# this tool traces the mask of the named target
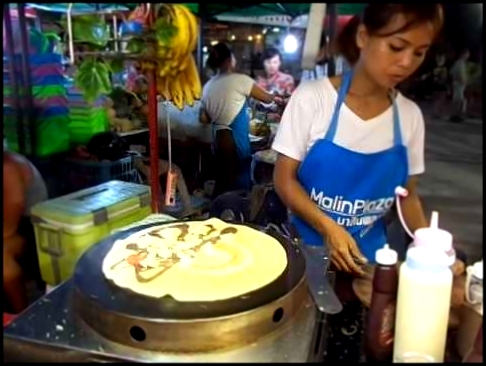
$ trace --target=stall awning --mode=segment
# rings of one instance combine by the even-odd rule
[[[261,4],[251,5],[244,9],[234,9],[224,12],[219,13],[219,15],[232,16],[252,16],[250,17],[280,15],[289,16],[294,18],[303,15],[308,15],[311,3],[259,3]],[[338,15],[355,15],[360,13],[366,4],[338,4]]]
[[[218,15],[233,16],[248,16],[255,17],[262,16],[281,15],[293,17],[293,18],[301,15],[308,14],[311,3],[265,3],[245,5],[217,4],[213,4],[185,3],[195,14],[207,17],[213,17]],[[105,9],[118,6],[119,11],[125,8],[132,9],[138,5],[139,3],[79,3],[75,3],[74,6],[76,10],[83,12],[96,9],[97,6]],[[338,4],[338,15],[354,15],[361,12],[365,4],[346,4]],[[68,8],[68,3],[29,3],[45,10],[60,11]],[[204,5],[204,9],[200,8]]]

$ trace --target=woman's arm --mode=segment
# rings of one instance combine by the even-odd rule
[[[313,125],[322,103],[318,96],[315,85],[309,84],[302,84],[292,95],[282,116],[281,122],[273,143],[272,148],[279,153],[277,159],[274,170],[274,183],[276,191],[283,202],[292,212],[299,216],[323,236],[328,233],[328,226],[337,224],[313,202],[298,180],[297,173],[300,164],[307,155],[309,142],[312,135]]]
[[[246,75],[242,74],[234,74],[233,79],[234,85],[237,90],[246,97],[250,97],[256,100],[267,104],[275,101],[278,104],[282,104],[283,100],[281,97],[268,93],[263,89],[259,87],[255,80]]]
[[[277,192],[282,201],[291,211],[299,216],[323,236],[327,234],[329,228],[334,222],[331,218],[322,211],[310,198],[297,179],[297,172],[300,162],[284,155],[279,154],[275,165],[274,174],[274,184]]]
[[[254,83],[251,89],[250,93],[250,97],[264,103],[270,103],[274,101],[275,99],[275,95],[268,93],[257,85],[258,84]]]
[[[425,170],[425,124],[423,115],[420,109],[414,102],[407,106],[410,111],[409,116],[410,120],[409,125],[411,129],[409,138],[407,142],[407,151],[409,176],[405,187],[408,191],[408,196],[401,199],[400,204],[403,216],[406,223],[412,233],[417,229],[428,226],[428,222],[425,216],[421,202],[417,191],[418,179],[419,175],[423,174]]]
[[[313,126],[320,103],[313,86],[307,85],[301,85],[292,95],[282,117],[280,125],[274,140],[272,148],[279,153],[277,159],[274,170],[274,183],[276,191],[286,206],[293,212],[307,222],[318,232],[323,235],[327,232],[327,227],[332,220],[313,202],[298,180],[297,173],[300,164],[306,157]]]
[[[411,176],[408,181],[406,187],[408,194],[407,196],[401,199],[400,203],[403,216],[405,222],[412,233],[416,230],[424,227],[428,227],[429,225],[424,213],[420,198],[418,195],[417,190],[418,176]]]
[[[362,274],[363,272],[357,261],[365,261],[351,235],[318,207],[311,199],[298,180],[297,173],[300,164],[305,158],[309,141],[312,131],[312,125],[316,120],[316,112],[321,105],[321,101],[316,90],[318,86],[310,84],[303,84],[293,93],[285,110],[272,147],[279,153],[274,170],[274,183],[276,191],[283,202],[292,212],[304,220],[320,234],[324,243],[328,246],[331,259],[338,269]],[[308,243],[316,245],[321,243]]]

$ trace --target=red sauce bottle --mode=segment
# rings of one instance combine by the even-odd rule
[[[471,350],[466,356],[463,361],[463,363],[483,363],[483,332],[482,323],[481,325],[476,336],[475,341]]]
[[[396,302],[398,286],[397,252],[393,250],[386,244],[383,249],[379,249],[376,253],[375,258],[377,265],[374,273],[372,294],[365,332],[365,353],[367,362],[392,362],[395,319]]]

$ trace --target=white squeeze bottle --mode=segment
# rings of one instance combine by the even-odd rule
[[[432,362],[443,363],[446,344],[453,276],[450,268],[455,260],[455,252],[452,245],[454,237],[448,232],[438,228],[438,213],[433,211],[430,227],[417,230],[414,234],[414,242],[408,250],[406,260],[400,267],[397,303],[395,326],[395,336],[393,357],[395,362],[404,362],[408,360],[420,358]]]

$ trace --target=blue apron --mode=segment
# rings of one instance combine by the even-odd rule
[[[361,251],[371,264],[375,262],[375,252],[386,243],[386,235],[383,217],[392,206],[395,198],[395,188],[406,184],[408,177],[408,167],[407,150],[402,141],[399,116],[395,101],[393,99],[393,146],[386,150],[374,153],[359,153],[338,145],[333,142],[337,130],[340,110],[348,91],[352,78],[352,72],[348,71],[343,76],[335,108],[328,131],[323,139],[319,140],[313,145],[299,168],[297,175],[299,181],[314,202],[328,215],[351,234],[356,241]],[[323,245],[323,237],[299,217],[293,215],[292,223],[305,244],[316,246]]]
[[[250,189],[251,185],[251,164],[252,154],[249,136],[250,131],[249,127],[250,123],[250,116],[248,112],[249,107],[249,103],[245,100],[244,104],[232,122],[227,126],[231,129],[235,144],[238,158],[241,166],[235,189]],[[213,141],[215,141],[216,133],[215,125],[213,122],[212,127],[212,133]]]

